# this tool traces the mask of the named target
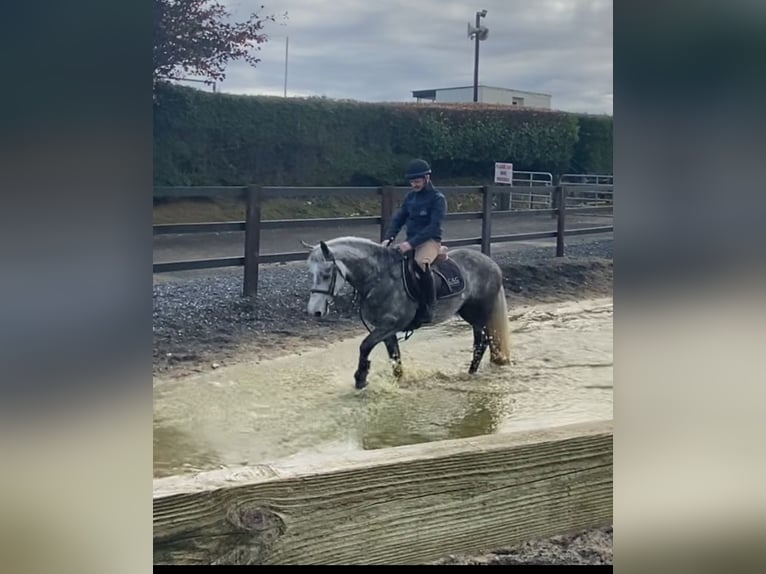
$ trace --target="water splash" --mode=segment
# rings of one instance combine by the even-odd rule
[[[477,435],[612,418],[612,299],[594,300],[511,309],[512,363],[508,366],[494,366],[485,358],[477,375],[466,374],[471,358],[472,333],[470,327],[459,320],[418,332],[402,344],[403,377],[395,378],[383,344],[372,353],[369,386],[360,392],[352,386],[360,338],[255,364],[245,362],[179,381],[159,381],[155,386],[154,457],[155,477],[247,464],[263,464],[288,457],[309,457]]]

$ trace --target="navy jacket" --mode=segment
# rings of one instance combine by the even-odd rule
[[[421,191],[410,191],[405,198],[401,207],[392,219],[386,237],[394,239],[405,224],[407,228],[407,241],[414,248],[430,239],[441,242],[443,233],[442,226],[447,210],[447,204],[445,196],[439,191],[435,189],[430,181]]]

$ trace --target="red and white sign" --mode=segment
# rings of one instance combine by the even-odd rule
[[[495,162],[495,172],[494,181],[495,183],[512,184],[513,176],[513,163],[501,163]]]

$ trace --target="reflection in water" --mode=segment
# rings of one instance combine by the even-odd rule
[[[470,327],[458,321],[419,332],[401,345],[405,372],[402,380],[394,380],[383,344],[373,352],[369,385],[362,393],[353,389],[353,371],[356,365],[359,339],[333,344],[329,349],[311,351],[258,364],[238,364],[181,381],[159,382],[155,387],[155,477],[233,465],[265,463],[287,457],[307,457],[433,441],[612,418],[612,302],[608,299],[512,310],[512,366],[498,367],[485,362],[475,377],[467,374],[472,342]]]
[[[465,375],[454,375],[450,377],[440,372],[434,374],[418,373],[420,381],[411,376],[401,381],[400,387],[404,392],[400,400],[383,401],[376,416],[367,421],[365,427],[360,430],[363,449],[373,449],[432,441],[483,435],[495,432],[504,417],[510,416],[512,399],[508,393],[492,388],[491,381]]]

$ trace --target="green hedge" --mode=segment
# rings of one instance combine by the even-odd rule
[[[613,123],[611,117],[581,116],[579,120],[579,136],[569,170],[573,173],[613,174]]]
[[[256,182],[266,185],[324,186],[401,184],[404,167],[413,156],[430,160],[438,182],[492,179],[494,161],[512,161],[516,170],[591,173],[611,173],[612,119],[555,112],[519,110],[498,106],[438,106],[409,103],[379,104],[311,98],[306,99],[216,94],[179,86],[161,85],[156,92],[154,115],[154,172],[156,185],[233,185]]]

